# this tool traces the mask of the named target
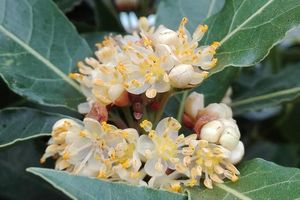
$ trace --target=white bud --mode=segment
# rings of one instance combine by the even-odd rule
[[[177,33],[174,31],[169,29],[162,25],[160,26],[159,26],[157,30],[154,34],[154,39],[157,44],[164,44],[171,45],[175,45],[178,39]]]
[[[193,65],[181,64],[176,66],[170,71],[169,76],[171,83],[172,86],[176,88],[184,88],[188,87],[189,84],[193,77],[194,70],[192,66]]]
[[[242,142],[240,140],[238,144],[234,149],[233,149],[229,158],[229,160],[233,163],[231,164],[236,164],[243,158],[244,154],[244,146]]]
[[[204,95],[196,92],[192,92],[186,99],[185,104],[185,113],[186,113],[190,116],[194,118],[196,118],[197,114],[199,110],[203,109],[204,105]]]
[[[224,130],[224,126],[223,123],[218,120],[214,120],[207,123],[202,127],[201,131],[200,138],[208,141],[209,142],[216,143],[218,142],[221,135]]]
[[[221,104],[215,103],[211,103],[213,104],[209,104],[206,108],[209,112],[217,113],[218,114],[220,118],[232,118],[232,112],[231,108],[226,105],[227,104],[219,103]]]
[[[220,138],[219,143],[224,147],[230,150],[233,150],[237,145],[239,141],[239,135],[234,128],[230,127],[226,127],[224,130],[224,131]]]
[[[239,139],[241,135],[238,127],[235,120],[231,118],[229,119],[219,119],[224,125],[226,127],[230,127],[234,129],[236,134],[237,134],[237,135]]]

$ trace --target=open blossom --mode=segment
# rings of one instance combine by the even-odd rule
[[[152,130],[152,126],[151,122],[147,121],[142,121],[141,125],[148,133],[148,135],[142,135],[139,139],[137,145],[137,149],[140,154],[144,157],[145,163],[145,170],[147,174],[153,177],[160,176],[164,175],[167,169],[174,169],[173,161],[177,159],[178,153],[178,148],[183,145],[183,135],[178,136],[178,132],[181,126],[174,118],[169,117],[164,119],[159,122],[155,130]]]
[[[141,18],[139,22],[139,31],[126,36],[112,36],[106,37],[102,43],[96,45],[98,49],[95,53],[95,58],[86,58],[84,62],[78,62],[79,73],[70,74],[70,77],[80,83],[83,92],[88,102],[79,105],[79,110],[84,113],[88,113],[94,103],[100,104],[104,106],[112,104],[119,106],[125,106],[129,104],[128,93],[136,95],[144,94],[149,98],[154,98],[160,93],[164,93],[169,91],[173,88],[190,88],[199,84],[207,77],[209,70],[216,66],[217,60],[214,56],[219,45],[217,41],[210,45],[200,46],[198,44],[209,27],[200,24],[193,34],[189,33],[185,26],[188,20],[184,17],[179,26],[177,31],[171,30],[162,25],[157,28],[150,26],[146,18]]]
[[[98,121],[86,117],[82,125],[70,119],[61,119],[53,126],[52,137],[47,148],[45,153],[41,159],[41,162],[45,162],[48,157],[54,156],[58,157],[55,168],[59,170],[65,170],[74,174],[100,178],[104,179],[121,180],[137,184],[141,184],[145,174],[139,171],[141,166],[141,162],[136,151],[136,142],[138,138],[138,132],[134,129],[127,129],[121,130],[112,125],[105,123],[100,124]]]

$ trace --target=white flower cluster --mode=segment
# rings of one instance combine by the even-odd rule
[[[139,33],[134,32],[132,35],[110,37],[106,37],[101,44],[97,44],[98,50],[95,52],[96,58],[86,58],[84,62],[78,62],[79,73],[70,74],[70,77],[77,80],[80,84],[88,102],[80,105],[80,110],[88,112],[92,104],[96,102],[104,105],[114,104],[118,106],[124,106],[128,97],[128,93],[139,95],[144,94],[149,98],[154,98],[159,93],[163,93],[168,91],[172,88],[190,88],[200,84],[203,80],[208,75],[208,71],[216,65],[217,60],[214,56],[219,43],[215,42],[209,46],[197,46],[199,42],[208,28],[206,25],[200,25],[191,35],[185,28],[188,19],[183,18],[177,31],[171,30],[162,25],[157,28],[150,27],[146,18],[139,19]]]
[[[81,175],[114,181],[125,181],[133,184],[165,189],[176,192],[181,192],[182,185],[189,186],[199,185],[202,177],[204,179],[204,185],[209,188],[212,188],[213,182],[222,183],[224,178],[228,178],[233,181],[237,180],[238,171],[231,162],[225,148],[219,145],[211,143],[205,140],[198,140],[196,133],[185,137],[183,134],[177,135],[181,126],[178,121],[173,118],[169,117],[160,121],[154,130],[150,121],[145,120],[139,125],[148,133],[140,136],[135,129],[120,129],[105,122],[100,123],[93,119],[85,118],[82,124],[70,119],[61,119],[53,125],[52,135],[45,153],[41,159],[42,164],[49,157],[55,156],[57,160],[55,168],[59,170],[65,170],[73,174]]]
[[[220,145],[229,151],[227,153],[231,162],[234,164],[238,163],[242,158],[244,154],[244,146],[240,139],[240,132],[235,120],[232,117],[232,111],[230,107],[223,103],[214,103],[210,104],[206,107],[204,107],[204,95],[194,92],[187,97],[185,104],[185,113],[187,114],[194,125],[194,130],[199,134],[200,138],[209,142]]]

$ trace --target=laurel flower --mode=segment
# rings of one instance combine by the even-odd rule
[[[148,132],[148,135],[141,135],[137,143],[137,151],[141,154],[144,159],[145,163],[144,169],[147,174],[153,177],[161,176],[165,174],[167,168],[174,169],[174,160],[176,160],[178,155],[178,148],[183,145],[183,135],[178,136],[178,131],[181,127],[177,120],[171,117],[167,117],[169,118],[162,119],[158,124],[155,130],[152,130],[152,123],[146,120],[142,122],[141,126],[144,130]]]
[[[204,177],[204,185],[208,188],[212,188],[214,183],[223,183],[223,179],[227,178],[234,182],[238,180],[239,172],[230,161],[224,151],[222,146],[210,143],[205,140],[197,140],[197,146],[189,146],[190,150],[186,152],[182,152],[184,156],[180,164],[177,164],[176,171],[185,174],[189,179],[180,181],[187,186],[194,186],[200,183],[202,177]]]
[[[54,156],[58,157],[55,168],[59,170],[65,170],[74,174],[105,179],[110,178],[116,180],[125,180],[130,182],[138,182],[144,178],[143,174],[134,177],[134,181],[133,180],[132,176],[127,177],[121,173],[115,173],[116,168],[122,170],[124,169],[131,172],[130,174],[139,173],[139,169],[141,166],[141,162],[135,152],[138,135],[137,131],[134,129],[126,129],[122,130],[115,127],[104,122],[101,124],[96,120],[89,118],[85,118],[82,125],[70,119],[62,119],[55,123],[53,127],[52,135],[45,153],[41,158],[41,162],[45,162],[48,157]]]

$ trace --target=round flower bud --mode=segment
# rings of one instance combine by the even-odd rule
[[[218,114],[220,118],[232,118],[232,111],[230,107],[225,104],[221,103],[217,104],[219,103],[211,103],[213,104],[209,104],[206,108],[209,112],[213,112]]]
[[[224,125],[226,127],[230,127],[234,129],[235,129],[236,135],[237,133],[237,135],[239,139],[241,135],[238,127],[235,120],[231,118],[229,119],[219,119]]]
[[[154,36],[153,38],[156,43],[161,44],[174,45],[178,41],[178,37],[176,32],[165,27],[166,26],[160,25],[157,30],[154,34]]]
[[[239,141],[239,136],[235,129],[231,127],[226,127],[223,133],[220,138],[219,143],[224,147],[230,150],[233,150],[237,145]]]
[[[192,79],[194,71],[192,65],[182,64],[176,66],[170,71],[169,76],[171,83],[172,86],[176,88],[184,88],[188,87],[189,84]]]
[[[199,110],[203,109],[204,105],[204,98],[203,94],[200,94],[196,92],[193,92],[186,98],[184,110],[186,114],[187,114],[191,117],[195,119],[197,115]]]
[[[244,146],[242,142],[240,141],[239,140],[238,144],[231,152],[229,159],[230,160],[232,164],[236,164],[243,158],[244,154]]]
[[[209,142],[216,143],[218,142],[221,135],[224,130],[224,126],[223,123],[218,120],[213,120],[204,125],[201,130],[200,138],[208,141]]]

